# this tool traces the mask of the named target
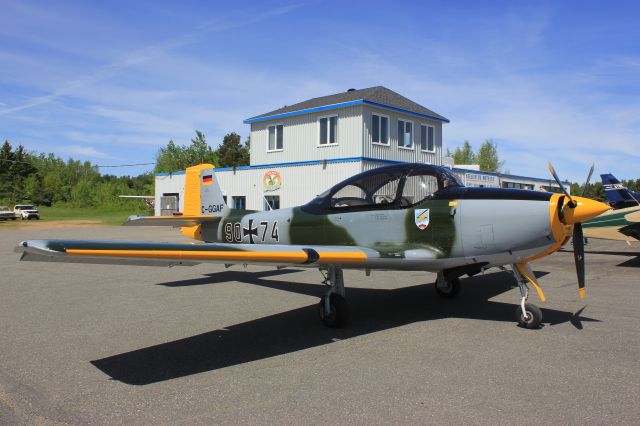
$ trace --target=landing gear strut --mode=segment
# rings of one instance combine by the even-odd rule
[[[327,273],[323,282],[327,287],[327,292],[321,299],[319,305],[319,315],[321,320],[325,326],[333,328],[340,328],[347,324],[348,316],[348,304],[345,295],[343,272],[341,268],[330,265],[327,270]]]
[[[516,319],[519,326],[529,329],[535,329],[539,328],[542,321],[542,314],[540,308],[533,304],[527,302],[529,295],[529,291],[528,282],[515,265],[512,265],[512,273],[519,287],[521,296],[520,305],[516,310]]]
[[[434,286],[437,294],[442,298],[451,299],[455,298],[458,294],[460,290],[460,281],[458,277],[446,278],[443,272],[439,272]]]

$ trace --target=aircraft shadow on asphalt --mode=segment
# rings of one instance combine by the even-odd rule
[[[302,350],[417,322],[453,317],[489,321],[505,321],[515,323],[515,304],[490,301],[493,297],[512,289],[514,282],[512,276],[504,271],[462,280],[464,286],[456,300],[444,300],[437,297],[432,284],[424,284],[396,289],[346,288],[350,304],[351,322],[344,329],[327,329],[319,323],[317,303],[266,317],[234,325],[221,329],[92,361],[93,365],[115,380],[132,385],[144,385],[237,365]],[[324,285],[290,282],[262,278],[278,274],[227,271],[208,275],[203,278],[164,283],[159,285],[177,288],[185,286],[212,284],[230,281],[246,283],[284,291],[319,297],[325,290]],[[582,310],[575,313],[543,308],[544,324],[554,325],[569,322],[581,330],[583,321],[600,321],[580,316]]]

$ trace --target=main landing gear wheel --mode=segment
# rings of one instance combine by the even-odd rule
[[[437,280],[434,286],[437,294],[442,298],[451,299],[455,298],[458,294],[460,290],[460,282],[459,278],[454,278],[447,281],[444,281],[444,285],[440,284]]]
[[[518,306],[516,310],[516,319],[519,326],[529,329],[535,329],[539,328],[542,321],[542,314],[540,308],[533,304],[525,303],[525,313],[524,315],[521,306]]]
[[[329,312],[327,313],[325,309],[326,297],[328,296],[323,296],[320,301],[318,308],[319,308],[319,316],[324,325],[331,328],[340,328],[346,325],[348,318],[348,304],[345,297],[336,293],[330,294],[329,305]]]

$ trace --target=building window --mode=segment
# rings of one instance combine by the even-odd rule
[[[337,125],[338,119],[337,115],[332,117],[325,117],[319,118],[319,145],[323,146],[330,145],[334,145],[338,143],[337,138]]]
[[[372,142],[378,144],[389,145],[389,132],[388,127],[389,119],[388,117],[376,114],[372,114]]]
[[[421,125],[420,142],[422,151],[435,152],[435,127],[426,125]]]
[[[270,195],[268,196],[264,196],[264,210],[275,210],[280,208],[280,197],[276,195]]]
[[[399,118],[398,123],[398,146],[402,148],[413,149],[413,123],[408,121],[400,120]]]
[[[246,209],[246,197],[244,196],[233,196],[232,199],[232,208],[235,209],[242,209],[242,210]]]
[[[268,144],[267,151],[278,151],[283,150],[283,124],[273,125],[268,127]]]
[[[533,190],[535,185],[516,182],[503,181],[502,183],[502,187],[505,188],[524,189],[529,190]]]

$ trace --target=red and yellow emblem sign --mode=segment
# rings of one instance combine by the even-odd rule
[[[263,178],[263,186],[265,191],[274,191],[280,188],[282,183],[281,176],[279,172],[271,170],[266,173]]]

